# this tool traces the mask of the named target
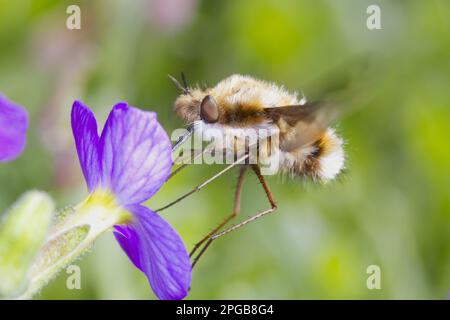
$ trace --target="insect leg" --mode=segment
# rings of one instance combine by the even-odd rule
[[[205,153],[207,149],[204,149],[203,151],[192,149],[188,151],[190,151],[189,157],[190,163],[186,163],[185,161],[186,157],[180,156],[179,156],[174,160],[174,164],[175,163],[181,162],[182,164],[170,173],[170,174],[167,180],[169,180],[174,176],[196,160],[199,157]]]
[[[253,170],[257,176],[265,192],[267,198],[271,206],[271,208],[265,210],[257,213],[256,215],[252,216],[245,220],[229,228],[228,228],[221,232],[213,235],[208,239],[206,243],[198,254],[193,260],[192,267],[196,265],[200,258],[211,244],[215,240],[257,219],[275,211],[277,207],[270,190],[265,180],[260,171],[259,167],[256,165],[252,165]]]
[[[241,167],[236,188],[234,202],[233,210],[231,214],[221,223],[203,238],[195,244],[190,254],[190,258],[202,244],[226,225],[227,223],[238,215],[240,211],[241,196],[242,192],[245,174],[248,168],[247,166]]]
[[[205,147],[207,148],[203,148],[203,150],[194,149],[190,149],[190,154],[187,156],[183,155],[179,155],[174,161],[174,163],[176,163],[181,162],[182,164],[173,171],[172,171],[167,180],[169,180],[174,176],[185,168],[190,164],[195,163],[195,160],[206,153],[212,152],[213,148],[211,147]],[[188,164],[185,160],[189,160]]]
[[[272,208],[276,208],[277,207],[275,201],[274,201],[272,193],[269,188],[268,185],[263,176],[261,173],[259,166],[255,164],[254,164],[251,166],[259,181],[263,187],[264,190],[267,198]]]
[[[157,210],[155,210],[155,212],[159,212],[168,208],[184,199],[189,196],[199,191],[204,187],[215,180],[235,166],[243,162],[247,159],[249,155],[247,154],[237,160],[231,164],[226,167],[222,170],[213,176],[197,186],[193,189],[165,206],[160,208]]]

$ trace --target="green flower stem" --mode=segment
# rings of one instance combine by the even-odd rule
[[[71,210],[67,210],[55,225],[29,271],[29,285],[25,293],[18,297],[20,299],[28,299],[38,292],[65,267],[90,249],[95,239],[105,232],[111,229],[114,225],[124,223],[130,219],[131,215],[121,207],[117,205],[113,196],[107,192],[101,191],[96,191],[85,201]]]

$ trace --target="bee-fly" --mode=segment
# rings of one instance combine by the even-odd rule
[[[277,149],[265,154],[266,160],[276,154],[281,172],[288,172],[291,176],[310,177],[316,181],[329,181],[334,179],[344,167],[343,141],[329,125],[335,114],[329,103],[307,102],[305,98],[288,92],[284,88],[268,82],[257,80],[249,76],[233,75],[217,83],[215,87],[203,89],[199,88],[189,88],[183,75],[183,84],[170,77],[181,91],[181,95],[176,100],[174,106],[175,112],[188,126],[188,132],[173,145],[174,150],[187,140],[194,131],[204,132],[211,129],[221,130],[226,137],[230,129],[234,132],[252,128],[276,129],[279,141],[275,145]],[[244,157],[235,161],[210,179],[158,211],[165,209],[204,187],[206,185],[234,166],[239,165],[240,169],[234,200],[233,212],[218,226],[194,246],[191,256],[204,244],[203,248],[193,260],[194,266],[200,257],[214,240],[258,218],[274,211],[277,207],[272,194],[260,170],[259,159],[254,164],[246,164],[242,161],[250,156],[244,152]],[[270,204],[270,208],[259,213],[225,230],[220,230],[239,213],[242,187],[245,173],[249,168],[257,175]],[[225,152],[238,153],[239,147],[225,145]],[[263,143],[271,137],[260,137],[258,143]]]

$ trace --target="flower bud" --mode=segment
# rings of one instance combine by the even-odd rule
[[[0,225],[0,296],[8,297],[16,295],[20,291],[25,289],[27,282],[26,275],[35,255],[42,245],[45,239],[50,222],[51,222],[54,205],[52,199],[45,193],[37,191],[30,191],[21,196],[17,201],[4,216]]]

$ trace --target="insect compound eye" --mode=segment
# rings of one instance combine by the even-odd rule
[[[214,98],[210,95],[208,95],[203,98],[200,108],[200,113],[201,119],[208,123],[214,123],[218,121],[219,115],[219,109],[217,103]]]

